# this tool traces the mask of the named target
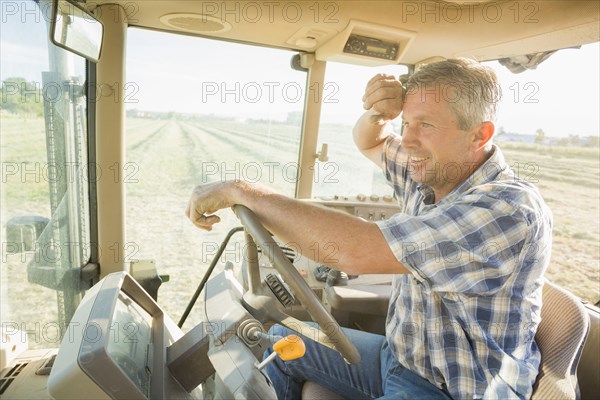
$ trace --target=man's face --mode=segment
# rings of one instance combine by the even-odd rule
[[[452,94],[444,86],[430,89],[424,88],[414,92],[410,91],[407,95],[404,103],[402,117],[404,126],[402,142],[402,146],[407,156],[407,167],[412,179],[417,182],[426,184],[432,188],[436,195],[436,201],[448,194],[451,190],[470,176],[474,169],[474,158],[472,150],[472,142],[473,132],[460,130],[457,116],[452,112],[446,99],[452,99]]]

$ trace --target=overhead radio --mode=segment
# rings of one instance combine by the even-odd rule
[[[344,53],[355,54],[389,60],[395,60],[398,52],[399,46],[397,43],[360,35],[351,34],[348,39],[344,47]]]

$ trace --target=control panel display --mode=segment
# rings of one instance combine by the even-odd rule
[[[346,53],[362,55],[372,57],[389,60],[395,60],[398,53],[399,45],[396,43],[382,40],[365,36],[352,34],[348,39],[344,47],[344,52]]]
[[[110,338],[107,345],[107,352],[109,356],[137,387],[141,393],[150,394],[150,369],[147,365],[152,365],[149,352],[152,342],[152,318],[139,304],[134,301],[124,292],[119,292],[113,316],[113,323],[109,332]]]
[[[48,391],[53,398],[77,398],[81,399],[120,398],[134,399],[165,398],[165,376],[163,367],[164,347],[164,316],[162,311],[154,301],[132,277],[124,272],[109,274],[87,292],[71,321],[70,326],[76,327],[63,340],[48,380]]]

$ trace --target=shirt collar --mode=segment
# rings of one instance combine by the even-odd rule
[[[456,187],[447,195],[434,205],[441,205],[445,203],[454,201],[459,196],[468,190],[476,186],[490,182],[495,180],[501,173],[509,168],[501,151],[496,145],[492,145],[491,156],[476,170],[463,182]],[[417,187],[422,196],[425,205],[433,205],[434,199],[434,193],[431,187],[422,183]]]

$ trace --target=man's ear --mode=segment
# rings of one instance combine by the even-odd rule
[[[495,131],[495,127],[492,121],[485,121],[475,128],[473,132],[472,141],[472,150],[480,150],[490,143]]]

